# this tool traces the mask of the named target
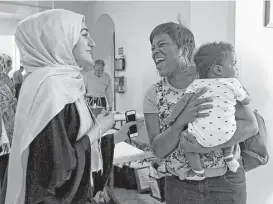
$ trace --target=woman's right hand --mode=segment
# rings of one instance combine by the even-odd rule
[[[115,123],[114,118],[114,114],[112,113],[110,113],[104,110],[102,110],[102,112],[98,115],[96,119],[97,119],[98,122],[101,129],[101,134],[103,134],[113,127],[114,123]]]
[[[185,96],[183,98],[188,101],[187,105],[186,106],[183,110],[181,114],[178,116],[176,121],[175,122],[178,126],[182,126],[187,125],[187,124],[192,122],[198,118],[204,118],[209,116],[209,112],[204,112],[204,110],[208,110],[213,108],[213,105],[211,104],[206,104],[211,102],[214,100],[210,97],[200,98],[207,90],[206,88],[203,88],[194,94],[185,94]]]

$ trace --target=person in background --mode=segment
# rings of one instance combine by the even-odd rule
[[[13,81],[15,85],[15,88],[16,92],[15,96],[18,100],[20,90],[24,79],[23,76],[22,72],[24,71],[24,67],[22,66],[20,66],[20,69],[14,72],[13,77]]]
[[[15,92],[16,93],[14,84],[10,77],[8,75],[9,73],[12,69],[12,61],[11,57],[5,54],[1,54],[3,55],[0,55],[0,61],[3,67],[3,71],[0,74],[0,80],[2,80],[10,89],[15,96]]]
[[[85,92],[85,87],[82,74],[95,65],[92,56],[92,50],[95,44],[85,24],[85,16],[63,9],[51,9],[28,17],[18,24],[15,34],[16,43],[21,53],[22,64],[29,75],[22,85],[18,104],[8,168],[7,190],[6,195],[1,197],[5,204],[65,204],[85,204],[91,201],[91,187],[93,183],[92,172],[103,170],[103,160],[101,151],[105,134],[114,125],[114,117],[112,113],[103,112],[96,117],[87,107],[84,96]],[[112,145],[126,136],[129,126],[136,123],[130,123],[111,137]]]
[[[207,118],[210,114],[209,112],[212,108],[213,97],[205,97],[199,98],[208,90],[202,89],[194,94],[185,94],[186,89],[198,76],[196,72],[196,67],[191,64],[192,57],[195,47],[195,41],[193,33],[181,23],[168,22],[156,26],[150,35],[150,39],[152,55],[157,71],[162,78],[148,89],[145,95],[143,108],[146,126],[151,146],[155,155],[160,158],[165,160],[167,171],[171,176],[166,176],[165,185],[165,194],[166,204],[190,204],[194,203],[203,204],[246,204],[246,181],[245,174],[240,157],[239,143],[256,134],[258,130],[258,125],[254,113],[251,113],[249,121],[238,120],[240,114],[246,107],[238,103],[235,114],[237,127],[233,137],[227,142],[219,146],[208,148],[203,147],[200,145],[193,145],[185,139],[183,132],[187,127],[189,123],[199,118]],[[193,181],[185,180],[186,172],[191,169],[184,152],[193,152],[200,153],[200,157],[202,166],[205,170],[205,179],[200,181]],[[234,158],[238,160],[240,165],[236,173],[230,172],[224,161],[224,157],[221,148],[234,146]],[[165,120],[171,112],[179,104],[182,111],[174,122],[170,124],[165,124]]]
[[[10,148],[12,141],[13,134],[14,128],[14,123],[16,107],[17,101],[14,95],[14,94],[10,88],[5,82],[10,82],[8,77],[4,74],[4,61],[0,61],[0,76],[4,77],[5,80],[0,80],[0,118],[1,122],[0,127],[1,128],[0,135],[0,203],[3,203],[2,198],[4,197],[6,190],[6,177],[8,162],[9,158]]]
[[[104,61],[100,59],[99,59],[95,61],[95,65],[94,70],[92,70],[84,74],[84,80],[86,88],[86,99],[90,107],[99,106],[106,108],[111,111],[112,110],[113,100],[113,93],[111,77],[110,78],[109,74],[104,71],[105,65]],[[108,103],[108,108],[107,106]]]
[[[98,58],[95,62],[94,69],[84,74],[84,81],[86,88],[86,94],[85,98],[88,106],[92,110],[95,115],[101,111],[101,107],[110,111],[112,110],[113,98],[112,86],[111,81],[109,74],[104,71],[105,65],[104,61]],[[94,199],[97,203],[101,199],[105,199],[107,202],[108,198],[107,193],[104,188],[109,178],[112,166],[112,162],[113,160],[112,156],[114,152],[114,147],[112,144],[111,137],[104,137],[104,148],[102,148],[102,155],[107,159],[103,162],[104,170],[102,173],[101,171],[93,172],[94,184],[93,195],[94,193]]]

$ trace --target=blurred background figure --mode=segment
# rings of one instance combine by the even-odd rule
[[[104,72],[105,64],[103,60],[99,59],[95,61],[95,65],[94,70],[92,70],[84,74],[84,80],[86,88],[86,96],[87,102],[90,107],[98,106],[101,107],[106,108],[111,111],[112,109],[113,99],[112,84],[111,79],[108,73]]]
[[[1,54],[3,55],[0,55],[0,62],[3,68],[1,71],[0,76],[0,80],[6,84],[10,89],[15,96],[15,88],[14,84],[11,79],[8,75],[9,73],[12,69],[12,61],[11,57],[5,54]]]
[[[12,61],[7,55],[2,55],[0,58],[0,124],[0,180],[0,203],[3,203],[2,199],[5,194],[6,190],[6,177],[8,162],[14,127],[14,123],[15,113],[17,101],[14,95],[14,88],[13,83],[7,75],[10,70],[11,65]]]
[[[24,77],[23,76],[22,72],[24,71],[24,67],[22,66],[20,66],[20,69],[14,72],[13,76],[13,80],[15,87],[15,91],[16,91],[15,96],[18,100],[20,90],[23,82]]]

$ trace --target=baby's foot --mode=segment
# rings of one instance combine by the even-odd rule
[[[196,180],[196,181],[205,179],[205,174],[204,169],[202,170],[191,170],[187,172],[186,177],[187,180]]]

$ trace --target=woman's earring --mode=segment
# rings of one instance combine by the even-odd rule
[[[160,77],[161,77],[158,71],[158,69],[156,72],[159,78]]]
[[[179,67],[181,71],[185,72],[189,69],[190,65],[189,61],[186,56],[182,55],[179,60]],[[186,67],[186,69],[181,68],[183,67]],[[183,61],[182,63],[182,59],[183,57]]]

